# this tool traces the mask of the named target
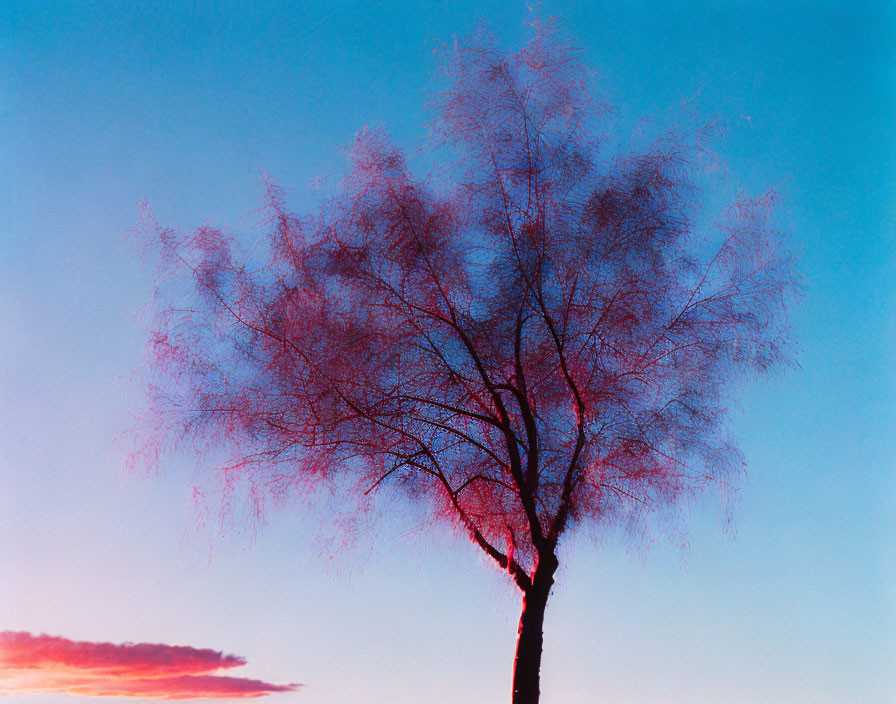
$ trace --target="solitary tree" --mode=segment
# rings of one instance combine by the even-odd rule
[[[430,523],[448,522],[473,542],[521,590],[522,606],[512,684],[514,704],[538,702],[544,612],[558,566],[558,547],[572,529],[613,525],[645,512],[659,513],[708,484],[725,485],[738,475],[743,461],[724,428],[730,383],[750,372],[763,372],[788,360],[784,304],[793,279],[791,259],[767,220],[767,199],[737,202],[711,226],[695,184],[694,140],[670,134],[636,153],[609,159],[588,132],[592,113],[576,51],[549,26],[537,25],[527,46],[514,55],[503,53],[481,36],[454,50],[432,134],[437,153],[453,155],[445,176],[416,181],[400,151],[379,132],[362,131],[351,148],[353,167],[336,198],[305,219],[290,214],[279,187],[268,186],[268,254],[237,255],[237,243],[209,226],[187,235],[154,229],[163,257],[150,348],[156,426],[143,449],[189,440],[207,449],[225,487],[241,483],[257,496],[287,494],[326,484],[367,498],[389,486],[409,495]]]

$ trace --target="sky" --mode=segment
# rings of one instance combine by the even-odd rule
[[[344,147],[363,126],[382,127],[411,153],[422,145],[443,48],[485,20],[505,46],[520,46],[528,11],[524,2],[268,2],[264,3],[10,2],[0,8],[0,144],[0,628],[10,643],[56,643],[65,653],[102,651],[117,664],[143,652],[177,665],[175,676],[226,676],[268,687],[268,701],[286,704],[507,702],[519,606],[512,586],[467,544],[439,534],[409,535],[406,519],[385,520],[379,539],[337,554],[321,540],[323,512],[311,504],[272,514],[264,531],[225,531],[191,507],[192,466],[176,460],[151,477],[128,471],[116,441],[132,424],[143,394],[134,372],[144,360],[141,312],[151,293],[153,272],[132,235],[145,197],[160,223],[185,229],[208,222],[236,231],[250,229],[262,203],[261,169],[289,188],[289,203],[301,213],[334,191],[348,164]],[[685,104],[724,129],[714,146],[744,193],[778,190],[805,286],[793,319],[801,367],[743,388],[732,422],[748,464],[734,529],[726,529],[712,497],[693,504],[686,537],[662,535],[643,546],[615,534],[569,541],[547,615],[542,687],[544,704],[883,702],[896,700],[896,201],[896,7],[887,2],[543,2],[541,14],[556,15],[582,48],[601,98],[616,107],[611,128],[624,135],[645,118],[660,125]],[[9,700],[47,704],[89,700],[63,694],[15,694]],[[200,653],[196,669],[178,659]]]

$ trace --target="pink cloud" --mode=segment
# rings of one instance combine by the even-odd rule
[[[92,643],[45,635],[36,636],[26,632],[0,631],[0,694],[65,693],[93,696],[144,697],[170,699],[209,698],[243,698],[258,697],[277,692],[294,691],[299,685],[277,685],[251,679],[210,674],[217,671],[240,666],[246,663],[244,658],[208,649],[145,643],[133,644]]]

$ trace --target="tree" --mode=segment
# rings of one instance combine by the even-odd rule
[[[586,93],[587,76],[573,47],[549,25],[536,24],[529,44],[513,55],[498,50],[484,34],[455,49],[433,131],[433,152],[452,161],[445,177],[415,180],[400,150],[376,130],[360,132],[351,150],[353,167],[339,194],[316,215],[299,219],[287,209],[282,188],[267,185],[269,245],[265,258],[239,254],[237,243],[215,228],[203,227],[189,235],[155,229],[162,260],[150,346],[156,424],[143,450],[190,440],[212,454],[225,486],[243,484],[257,497],[289,494],[325,484],[367,498],[389,486],[412,498],[431,523],[448,522],[465,534],[521,590],[522,608],[513,673],[513,704],[537,703],[545,609],[558,567],[558,544],[576,527],[611,526],[646,512],[657,514],[709,484],[723,486],[736,479],[743,462],[724,425],[732,382],[748,372],[764,372],[789,360],[785,306],[794,278],[792,260],[767,215],[771,198],[737,201],[718,225],[708,227],[705,200],[694,185],[700,136],[668,134],[648,147],[622,157],[606,158],[588,130],[595,110]]]

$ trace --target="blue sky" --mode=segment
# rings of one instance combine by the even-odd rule
[[[407,540],[400,521],[388,523],[382,545],[332,559],[318,542],[315,507],[277,514],[254,541],[239,533],[219,537],[190,510],[190,467],[173,464],[159,477],[130,476],[112,446],[141,400],[132,375],[143,355],[139,309],[149,298],[152,276],[131,236],[144,195],[161,223],[186,228],[209,222],[239,230],[253,225],[262,195],[260,168],[289,188],[291,205],[302,211],[333,190],[347,164],[342,148],[363,125],[383,127],[411,152],[423,143],[440,47],[484,19],[508,47],[520,44],[526,3],[480,2],[323,2],[246,4],[73,2],[7,3],[2,11],[1,119],[4,155],[0,207],[0,627],[88,640],[160,642],[219,648],[248,658],[247,676],[308,686],[270,701],[308,703],[507,701],[518,610],[516,594],[470,547],[434,536]],[[749,465],[734,533],[722,529],[717,504],[709,498],[692,506],[687,550],[664,536],[645,549],[614,536],[567,545],[567,563],[547,613],[544,703],[883,702],[896,698],[896,293],[896,11],[889,3],[656,2],[543,2],[542,13],[558,15],[597,73],[596,88],[617,110],[611,129],[628,133],[643,116],[659,125],[688,101],[725,128],[717,144],[738,187],[750,192],[778,189],[806,285],[794,319],[801,369],[746,387],[734,423]],[[34,697],[35,704],[63,702],[65,697]]]

